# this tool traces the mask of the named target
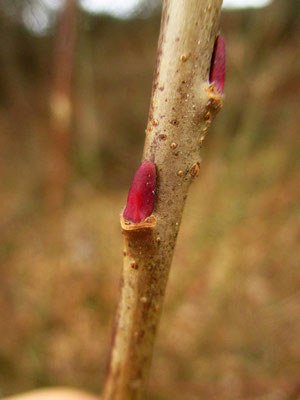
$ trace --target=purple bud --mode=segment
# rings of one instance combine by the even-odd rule
[[[223,36],[218,36],[215,41],[211,64],[210,70],[209,81],[210,83],[214,83],[216,89],[221,93],[223,93],[225,77],[225,56],[226,52],[225,45],[225,40]]]
[[[135,175],[130,188],[128,196],[127,203],[123,215],[124,218],[128,220],[136,223],[144,221],[148,216],[150,216],[153,210],[156,182],[156,171],[154,163],[148,161],[144,161],[138,169]]]

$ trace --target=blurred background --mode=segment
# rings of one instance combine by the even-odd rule
[[[122,260],[122,240],[119,223],[119,214],[126,201],[128,187],[141,158],[150,97],[160,20],[160,2],[153,0],[110,1],[84,0],[0,0],[0,350],[0,396],[46,386],[66,385],[99,393],[103,384],[109,348],[113,315],[117,299]],[[243,399],[292,400],[300,397],[300,173],[299,169],[300,83],[300,4],[298,0],[248,1],[228,0],[224,5],[221,26],[227,42],[227,75],[224,107],[211,128],[202,152],[203,162],[199,178],[192,186],[186,207],[172,267],[146,398],[150,400]]]

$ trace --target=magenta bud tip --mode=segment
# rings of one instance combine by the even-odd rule
[[[224,89],[225,75],[225,61],[226,55],[225,40],[223,36],[218,36],[215,41],[213,53],[210,70],[209,82],[214,84],[217,90],[222,94]]]
[[[133,179],[128,195],[127,204],[123,213],[123,217],[128,220],[136,223],[144,221],[147,217],[151,215],[153,210],[154,204],[155,191],[156,183],[156,171],[154,163],[148,161],[144,161],[140,166],[137,171]]]

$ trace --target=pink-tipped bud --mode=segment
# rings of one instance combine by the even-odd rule
[[[223,93],[225,77],[225,56],[226,52],[225,45],[225,40],[223,36],[218,36],[215,41],[210,70],[209,82],[214,84],[217,90],[221,93]]]
[[[156,183],[156,172],[154,163],[148,161],[144,161],[138,169],[135,175],[129,191],[127,202],[123,215],[124,218],[128,220],[136,223],[144,221],[152,213],[154,204],[155,189]]]

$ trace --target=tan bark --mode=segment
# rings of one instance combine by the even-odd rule
[[[112,348],[107,377],[102,397],[103,400],[129,400],[141,398],[143,386],[149,371],[154,341],[163,302],[168,275],[183,210],[189,186],[198,174],[201,162],[200,149],[211,121],[222,106],[222,98],[208,82],[209,71],[214,44],[219,28],[219,22],[222,0],[164,0],[157,58],[143,158],[155,163],[157,174],[156,200],[153,215],[143,222],[138,224],[128,222],[121,217],[121,225],[125,240],[124,259],[120,298],[116,317]]]

